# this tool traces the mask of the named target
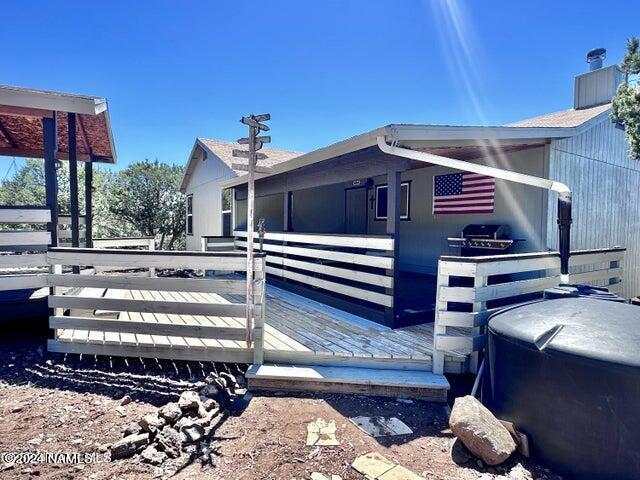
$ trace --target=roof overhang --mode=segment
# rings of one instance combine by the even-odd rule
[[[280,174],[306,166],[377,145],[377,136],[384,136],[389,143],[395,142],[411,148],[452,147],[476,146],[481,149],[490,150],[502,145],[536,145],[554,138],[565,138],[577,134],[577,128],[568,128],[484,126],[444,126],[422,125],[392,124],[330,145],[273,166],[270,174],[256,174],[256,180]],[[247,179],[243,176],[222,182],[223,189],[245,184]]]
[[[206,152],[208,149],[197,137],[194,145],[190,153],[180,186],[180,192],[185,193],[194,170],[198,156],[197,154],[199,150]]]
[[[85,161],[91,159],[98,162],[115,163],[116,159],[115,149],[106,98],[47,91],[0,85],[0,155],[9,156],[44,158],[44,151],[42,125],[42,118],[51,118],[56,114],[58,134],[57,158],[65,160],[69,158],[66,113],[77,113],[77,139],[78,160]]]

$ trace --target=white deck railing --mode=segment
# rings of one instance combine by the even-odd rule
[[[201,236],[201,251],[234,251],[235,247],[234,242],[234,237],[228,236]]]
[[[394,239],[388,236],[375,236],[284,232],[265,233],[262,249],[267,255],[266,272],[275,277],[296,281],[304,285],[349,297],[387,308],[392,308],[394,303],[394,278],[393,274],[394,262],[393,254],[394,246]],[[234,231],[236,248],[246,249],[246,231]],[[257,231],[254,235],[254,248],[261,248]]]
[[[444,368],[444,355],[448,350],[470,354],[470,371],[477,371],[478,352],[486,345],[486,335],[484,331],[488,318],[497,308],[488,308],[488,303],[499,301],[502,306],[522,301],[523,295],[540,293],[545,289],[560,285],[559,254],[555,252],[544,252],[480,257],[465,257],[441,256],[438,265],[436,311],[434,331],[434,373],[442,373]],[[615,248],[573,251],[570,258],[571,282],[606,287],[615,292],[621,291],[623,273],[621,265],[626,249],[621,247]],[[447,327],[465,327],[469,329],[468,335],[453,335],[447,332]],[[519,279],[526,273],[530,278]],[[458,286],[465,283],[464,277],[468,286]],[[460,303],[467,307],[460,309]]]
[[[246,255],[239,253],[222,253],[171,251],[138,251],[132,250],[65,248],[50,248],[45,257],[53,272],[47,276],[47,284],[55,289],[49,297],[49,307],[54,309],[54,314],[50,319],[50,327],[56,331],[55,338],[49,341],[49,350],[62,352],[75,350],[68,348],[69,339],[61,340],[59,334],[64,328],[87,332],[111,332],[141,335],[163,335],[221,340],[249,340],[247,348],[253,345],[253,363],[262,363],[264,347],[265,284],[264,280],[265,262],[264,254],[255,257],[255,317],[245,328],[207,325],[207,322],[187,324],[181,322],[144,321],[140,314],[213,316],[226,317],[246,317],[246,299],[242,302],[221,301],[199,294],[246,295],[246,282],[242,279],[211,279],[149,278],[130,275],[89,275],[62,273],[65,265],[81,265],[135,268],[158,268],[230,271],[246,271]],[[111,312],[131,312],[138,315],[126,320],[98,318],[94,315],[99,310]],[[188,292],[192,301],[159,299],[155,292]],[[108,292],[119,291],[124,294],[108,297],[99,295],[71,294],[79,289],[104,290]],[[94,316],[64,316],[64,312],[71,309],[93,312]],[[127,298],[126,291],[145,292],[149,294],[138,298]],[[133,356],[150,356],[136,351],[136,346],[129,346],[127,354]],[[59,293],[62,286],[69,289],[66,295]]]

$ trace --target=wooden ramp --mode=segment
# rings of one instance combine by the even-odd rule
[[[446,402],[449,383],[443,375],[437,375],[427,371],[402,371],[387,369],[285,365],[264,364],[266,365],[252,365],[246,373],[249,389],[261,391],[275,391],[279,390],[345,393],[351,393],[397,397],[405,397],[418,398],[438,402]]]

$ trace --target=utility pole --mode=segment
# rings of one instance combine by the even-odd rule
[[[247,158],[247,164],[241,163],[233,164],[232,169],[248,171],[247,182],[247,259],[246,308],[246,323],[247,331],[246,338],[247,346],[251,347],[254,315],[254,250],[253,246],[254,228],[255,178],[255,173],[267,173],[271,171],[257,166],[257,161],[267,158],[266,154],[258,152],[262,147],[264,143],[268,143],[272,140],[270,136],[259,136],[260,131],[269,131],[269,127],[261,122],[270,121],[270,114],[243,116],[240,122],[248,126],[249,130],[249,136],[238,140],[239,145],[248,145],[249,151],[234,149],[232,153],[233,157]]]

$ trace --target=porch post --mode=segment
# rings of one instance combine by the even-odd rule
[[[233,232],[236,230],[236,216],[237,212],[236,199],[236,189],[234,186],[231,191],[231,216],[230,220],[231,228],[231,236],[234,236]]]
[[[77,159],[76,119],[76,113],[67,113],[68,133],[69,172],[70,182],[70,202],[71,224],[71,243],[72,247],[79,247],[79,213],[78,190]]]
[[[284,201],[283,210],[284,214],[283,219],[283,232],[287,232],[291,231],[292,226],[291,225],[291,200],[292,192],[288,191],[284,191]]]
[[[393,305],[390,307],[385,307],[385,323],[387,326],[394,327],[398,315],[397,296],[395,293],[398,286],[398,276],[399,240],[401,191],[401,171],[395,169],[387,172],[387,210],[386,233],[394,238],[394,247],[392,253],[394,260],[393,269],[386,272],[388,276],[393,276],[393,288],[386,289],[386,293],[393,297]]]
[[[51,236],[51,246],[58,246],[58,237],[57,233],[58,227],[58,215],[57,186],[56,167],[57,145],[57,136],[56,113],[54,111],[52,117],[48,118],[46,117],[42,119],[43,129],[44,154],[45,168],[45,184],[46,206],[50,209],[51,215],[51,221],[48,225],[48,230]]]
[[[85,244],[86,248],[93,248],[93,238],[92,207],[93,177],[93,156],[90,154],[89,158],[85,164],[85,240]]]

